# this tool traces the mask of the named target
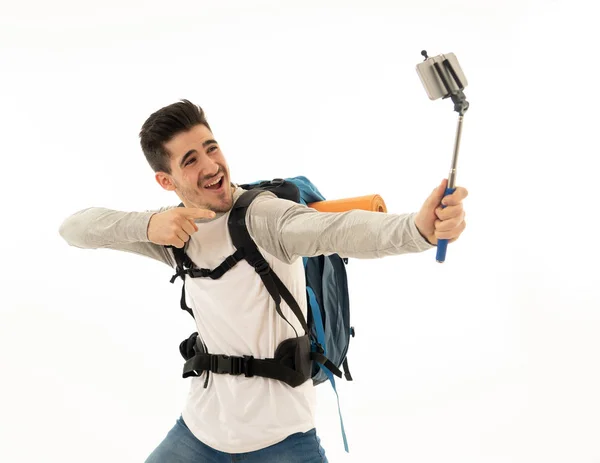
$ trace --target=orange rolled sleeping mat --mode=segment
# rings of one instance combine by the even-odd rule
[[[327,200],[307,204],[310,207],[321,212],[343,212],[357,209],[376,212],[382,212],[387,213],[387,208],[383,199],[380,195],[376,194],[371,195],[333,200]]]

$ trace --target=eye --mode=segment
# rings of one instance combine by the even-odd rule
[[[218,146],[214,145],[212,145],[208,148],[207,153],[210,153],[216,150],[218,150]]]
[[[194,162],[195,160],[195,158],[192,158],[186,162],[185,165],[186,166],[187,166]]]

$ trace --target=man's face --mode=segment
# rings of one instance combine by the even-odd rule
[[[156,180],[166,190],[175,191],[186,207],[199,207],[209,209],[215,212],[226,212],[231,209],[233,201],[233,188],[230,182],[229,168],[221,151],[210,130],[205,126],[200,124],[185,132],[180,133],[164,145],[170,156],[171,175],[161,172],[156,172]]]

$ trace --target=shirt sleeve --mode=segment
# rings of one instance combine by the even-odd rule
[[[425,251],[435,247],[420,234],[414,222],[415,213],[395,214],[357,210],[338,213],[324,213],[294,202],[278,198],[269,192],[258,195],[248,209],[246,220],[250,235],[258,245],[281,260],[290,263],[300,257],[311,257],[319,255],[338,254],[342,257],[368,259]]]
[[[147,232],[150,219],[154,214],[162,212],[178,206],[168,206],[155,210],[150,210],[142,212],[127,212],[98,207],[87,208],[77,212],[65,219],[59,229],[60,236],[71,246],[86,249],[106,248],[128,252],[148,257],[166,264],[175,269],[176,265],[172,255],[165,247],[150,242],[147,236]]]

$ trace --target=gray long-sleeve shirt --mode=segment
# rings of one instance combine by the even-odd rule
[[[324,213],[288,200],[277,198],[274,194],[266,192],[258,196],[249,208],[246,221],[251,236],[259,246],[287,264],[297,258],[336,253],[343,257],[360,258],[375,258],[406,253],[421,252],[435,247],[423,238],[413,221],[416,213],[394,214],[356,210],[339,213]],[[143,212],[126,212],[97,207],[83,209],[66,218],[61,225],[59,232],[69,245],[86,249],[109,248],[143,255],[175,267],[173,256],[165,247],[149,241],[147,232],[150,219],[153,215],[178,206],[173,205]],[[245,191],[238,187],[234,190],[234,202]],[[197,220],[200,224],[210,220]]]

